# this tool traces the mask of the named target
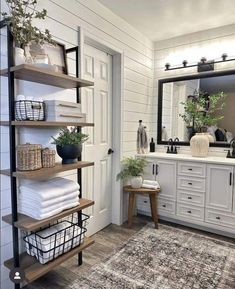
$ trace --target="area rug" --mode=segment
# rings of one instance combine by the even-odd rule
[[[69,288],[78,289],[154,289],[235,289],[235,244],[218,240],[184,230],[164,225],[160,225],[159,230],[155,230],[151,225],[147,225],[140,231],[132,237],[116,252],[102,263],[94,266],[81,278],[77,279]]]

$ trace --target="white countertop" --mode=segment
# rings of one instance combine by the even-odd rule
[[[176,160],[189,161],[207,163],[221,164],[228,165],[235,165],[235,159],[230,159],[230,158],[214,156],[202,157],[192,157],[191,155],[183,154],[177,153],[179,154],[171,154],[163,152],[156,152],[152,153],[142,154],[137,154],[137,156],[140,156],[150,158],[154,158],[169,159]]]

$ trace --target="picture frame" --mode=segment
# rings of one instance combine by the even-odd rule
[[[29,44],[26,48],[25,55],[26,53],[26,62],[30,63],[35,66],[43,68],[45,68],[64,74],[68,75],[67,61],[65,45],[58,42],[57,41],[55,45],[48,43],[41,44],[33,43],[29,43]]]

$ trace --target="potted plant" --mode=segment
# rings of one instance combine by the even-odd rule
[[[125,158],[122,162],[122,168],[121,172],[117,175],[117,180],[121,179],[124,180],[129,179],[132,187],[135,188],[140,188],[142,185],[142,181],[143,183],[142,177],[144,170],[144,169],[148,162],[143,158],[138,158],[128,157],[130,158]]]
[[[48,29],[45,29],[45,31],[42,31],[38,28],[32,24],[34,19],[40,19],[44,20],[48,12],[44,9],[41,11],[36,11],[37,0],[5,0],[9,8],[9,13],[5,12],[2,12],[3,19],[2,24],[8,24],[13,37],[15,42],[15,65],[19,65],[25,62],[25,48],[30,42],[34,42],[38,44],[48,43],[55,44],[50,33]]]
[[[61,129],[58,137],[56,138],[52,137],[54,141],[51,143],[56,144],[57,153],[62,159],[62,164],[68,164],[75,163],[77,162],[77,158],[81,155],[82,147],[82,143],[83,143],[88,139],[88,135],[78,132],[76,127],[70,129],[66,128]]]
[[[209,148],[209,142],[213,142],[214,138],[207,132],[208,127],[212,126],[217,125],[219,120],[223,119],[223,115],[221,113],[225,105],[224,101],[226,96],[222,91],[216,94],[209,95],[208,93],[200,92],[196,91],[194,95],[188,97],[186,101],[181,103],[184,107],[184,114],[178,115],[183,118],[188,128],[194,131],[196,134],[191,137],[190,141],[190,145],[192,156],[201,157],[207,156]]]

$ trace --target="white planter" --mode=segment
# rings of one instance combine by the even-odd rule
[[[136,189],[141,188],[142,184],[143,181],[141,176],[135,176],[137,177],[133,177],[130,179],[131,187]]]
[[[14,54],[14,59],[15,65],[20,65],[25,63],[25,58],[26,60],[24,53],[24,49],[17,47],[15,47]]]
[[[193,136],[190,141],[190,147],[192,156],[197,157],[205,157],[208,155],[209,145],[209,138],[207,133],[195,133],[197,134]]]

